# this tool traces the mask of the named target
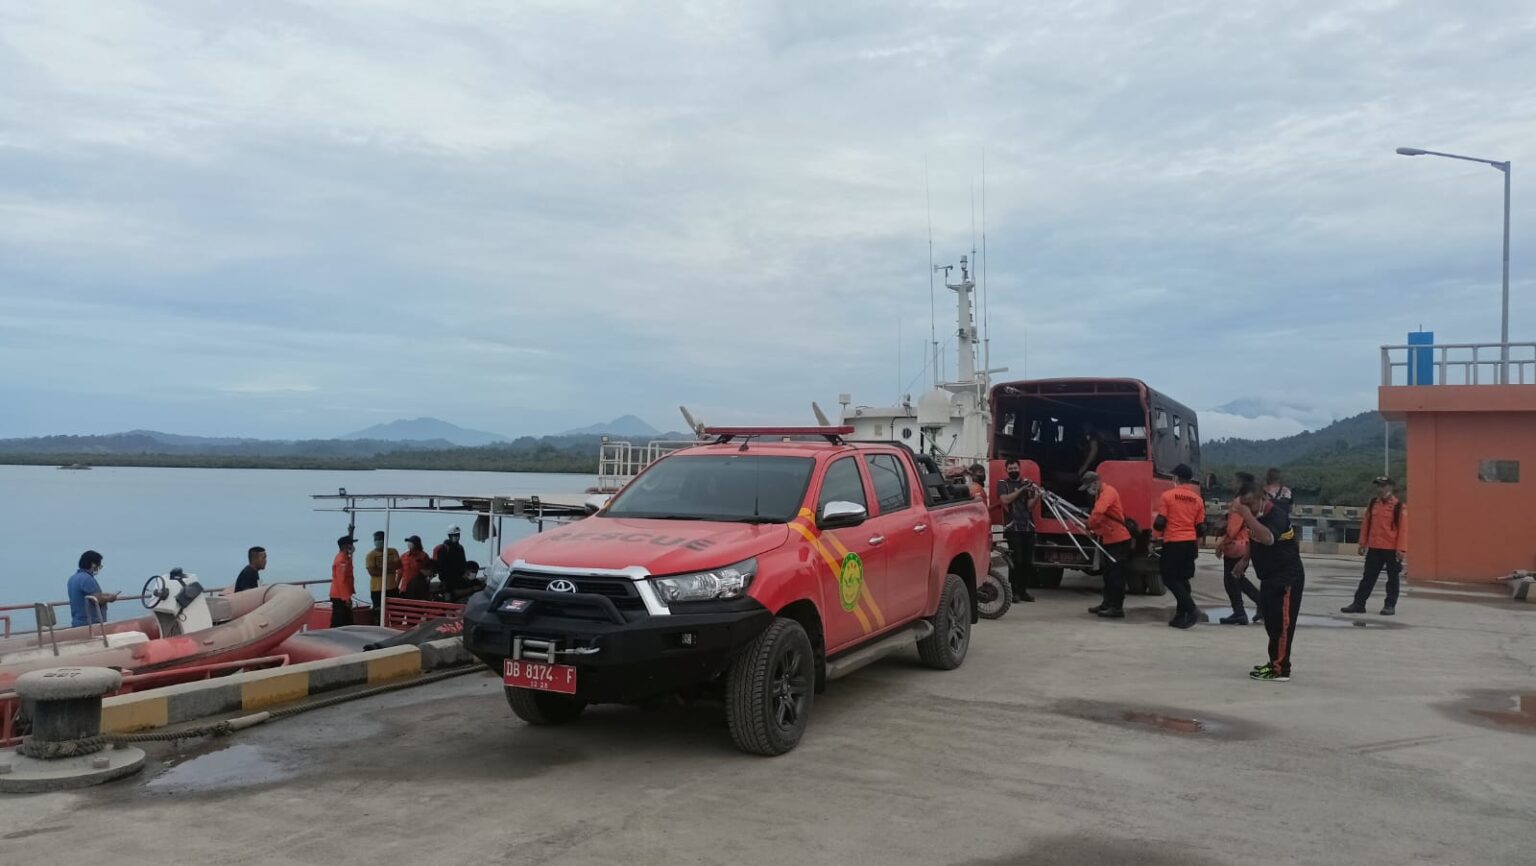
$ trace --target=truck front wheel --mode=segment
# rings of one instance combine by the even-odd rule
[[[792,750],[799,742],[806,728],[814,697],[816,663],[810,638],[798,622],[785,618],[777,618],[748,645],[734,661],[727,675],[726,692],[726,719],[734,742],[741,751],[764,756],[777,756]]]
[[[576,720],[586,708],[586,702],[561,694],[511,687],[505,687],[506,698],[514,714],[529,724],[544,726],[565,724]]]
[[[962,579],[958,575],[951,574],[946,577],[937,612],[930,621],[934,632],[916,644],[924,665],[941,670],[949,670],[959,667],[964,660],[968,650],[972,618],[970,596]]]

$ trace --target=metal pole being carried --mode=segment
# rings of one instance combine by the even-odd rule
[[[384,546],[381,552],[382,564],[381,592],[378,613],[378,625],[384,626],[386,622],[385,616],[388,596],[390,571],[388,553],[390,549],[390,538],[391,512],[393,501],[389,499],[386,503],[385,512],[385,530]]]

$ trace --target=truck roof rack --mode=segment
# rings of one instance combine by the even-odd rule
[[[756,427],[750,426],[734,426],[730,427],[704,427],[703,434],[716,437],[715,444],[723,444],[738,438],[745,439],[767,437],[822,437],[832,444],[839,445],[844,444],[844,436],[852,434],[855,429],[851,426]]]

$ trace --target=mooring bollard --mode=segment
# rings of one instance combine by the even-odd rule
[[[24,703],[31,718],[32,733],[16,750],[0,752],[0,792],[36,792],[90,786],[126,776],[142,768],[145,754],[137,748],[108,749],[100,731],[102,699],[121,687],[121,673],[111,669],[74,667],[30,671],[17,679],[14,690]]]

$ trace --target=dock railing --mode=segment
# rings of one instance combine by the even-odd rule
[[[1381,346],[1381,386],[1460,386],[1465,385],[1536,384],[1536,342],[1507,343],[1448,343]]]
[[[699,444],[698,440],[658,440],[639,445],[624,441],[606,441],[601,444],[597,488],[600,493],[615,493],[652,463],[669,454]]]

